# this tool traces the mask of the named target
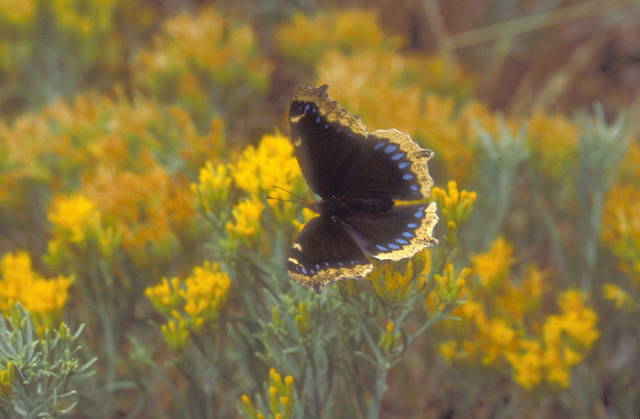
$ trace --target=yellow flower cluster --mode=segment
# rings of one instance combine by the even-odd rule
[[[198,183],[192,183],[190,186],[191,191],[196,194],[197,207],[208,213],[217,214],[222,211],[222,209],[228,205],[229,194],[232,180],[228,173],[228,168],[226,164],[220,163],[215,165],[209,160],[200,170]]]
[[[170,279],[163,278],[160,284],[146,288],[145,293],[156,310],[166,318],[167,322],[161,326],[161,331],[167,344],[174,350],[183,349],[187,344],[190,333],[200,334],[206,326],[213,326],[226,300],[231,281],[227,274],[220,270],[218,264],[207,261],[200,267],[194,267],[192,275],[182,281],[177,276]]]
[[[381,335],[380,339],[378,343],[378,347],[382,349],[383,353],[387,354],[387,355],[391,353],[394,347],[400,338],[402,333],[398,332],[394,333],[394,323],[395,322],[391,321],[386,324],[385,331]]]
[[[61,236],[67,238],[70,242],[77,243],[82,242],[85,238],[85,233],[87,229],[96,227],[99,222],[100,215],[93,201],[80,194],[75,194],[68,197],[56,197],[52,202],[52,207],[50,211],[47,215],[50,222],[61,231]]]
[[[280,199],[290,198],[287,193],[279,189],[272,189],[276,186],[293,191],[300,188],[300,171],[297,160],[293,156],[293,146],[288,138],[279,134],[263,136],[257,148],[249,145],[244,149],[236,163],[229,166],[234,185],[251,196],[256,196],[260,193],[268,192],[270,196]]]
[[[288,190],[295,194],[301,194],[303,189],[302,178],[298,164],[293,155],[293,148],[288,138],[281,135],[265,135],[257,147],[247,146],[234,164],[229,164],[228,171],[235,187],[244,192],[245,196],[232,209],[233,220],[226,223],[226,228],[230,235],[232,241],[238,240],[252,242],[261,232],[259,219],[264,208],[263,201],[267,196],[274,198],[267,201],[268,205],[274,212],[276,221],[289,224],[294,217],[293,205],[282,200],[291,198],[284,190]],[[218,182],[226,183],[225,179]]]
[[[269,372],[268,394],[269,412],[268,416],[266,416],[255,408],[250,398],[246,395],[242,395],[241,398],[246,414],[249,419],[264,419],[267,417],[277,419],[287,419],[291,418],[294,399],[294,378],[290,375],[286,376],[283,380],[280,374],[273,368]]]
[[[260,53],[255,33],[247,22],[230,18],[221,14],[210,8],[198,10],[197,16],[185,11],[164,22],[162,33],[155,38],[153,48],[149,50],[142,50],[136,59],[135,65],[136,84],[153,93],[160,98],[174,98],[189,110],[199,120],[209,117],[205,111],[211,103],[219,101],[232,93],[221,93],[209,97],[212,83],[222,90],[235,86],[249,87],[256,93],[264,94],[269,88],[273,64]]]
[[[452,263],[448,262],[443,275],[437,274],[434,275],[434,281],[436,285],[436,295],[438,298],[438,303],[441,305],[445,305],[457,301],[463,293],[467,278],[471,271],[469,268],[463,268],[460,272],[456,274]]]
[[[458,337],[439,345],[440,353],[448,362],[477,362],[495,368],[508,364],[515,382],[528,389],[547,383],[553,387],[568,387],[571,368],[582,361],[599,335],[596,326],[597,314],[585,306],[585,298],[577,291],[569,290],[562,293],[557,301],[562,313],[542,316],[539,310],[543,291],[545,274],[532,266],[525,270],[523,277],[518,282],[510,277],[509,267],[513,261],[511,245],[502,239],[496,239],[488,252],[472,257],[473,271],[477,280],[476,284],[467,284],[464,289],[469,295],[468,301],[453,312],[464,321],[444,326],[447,334],[452,333]]]
[[[518,344],[518,349],[505,355],[514,372],[514,380],[527,389],[540,385],[543,378],[553,387],[568,387],[571,368],[581,362],[585,357],[594,341],[598,338],[599,333],[595,328],[597,320],[597,313],[583,306],[585,298],[577,291],[569,290],[560,295],[558,301],[562,314],[548,316],[542,325],[542,340],[521,340]]]
[[[624,309],[625,310],[630,311],[634,308],[636,303],[636,299],[632,297],[629,293],[620,287],[611,283],[602,285],[602,291],[604,298],[613,302],[614,307],[618,310]]]
[[[11,125],[0,122],[0,135],[3,139],[2,151],[11,164],[0,176],[0,190],[13,192],[0,194],[0,200],[16,214],[33,204],[25,200],[31,195],[22,190],[30,188],[32,183],[48,187],[53,194],[69,195],[69,191],[76,191],[71,200],[54,201],[49,217],[51,222],[72,240],[78,242],[82,240],[82,228],[96,223],[96,212],[100,213],[102,222],[112,227],[121,238],[123,246],[130,252],[137,264],[148,263],[148,246],[153,247],[161,255],[168,255],[175,246],[175,234],[177,230],[198,232],[181,227],[193,225],[196,218],[194,195],[189,191],[187,176],[175,176],[160,164],[178,153],[184,158],[184,165],[195,170],[203,161],[200,152],[203,144],[213,146],[203,158],[215,158],[219,150],[214,147],[220,143],[222,124],[219,120],[212,123],[212,132],[200,136],[188,116],[173,109],[168,111],[153,102],[140,99],[130,101],[120,92],[113,98],[89,94],[76,97],[73,102],[60,101],[36,113],[19,117]]]
[[[24,23],[30,21],[36,8],[36,0],[27,0],[23,1],[19,0],[7,0],[0,2],[0,22],[5,21],[14,24]]]
[[[380,50],[394,50],[401,46],[402,41],[400,37],[391,37],[384,34],[378,23],[378,16],[375,11],[359,10],[344,10],[319,13],[312,18],[300,12],[295,13],[291,21],[283,24],[277,29],[275,37],[278,45],[284,56],[292,60],[309,65],[315,64],[320,58],[325,50],[336,50],[346,53],[365,49]]]
[[[490,289],[494,287],[502,285],[505,281],[508,268],[512,262],[511,258],[512,252],[512,246],[500,237],[492,243],[489,251],[482,254],[471,256],[471,260],[473,265],[473,271],[478,276],[481,287]]]
[[[373,261],[376,265],[375,268],[365,279],[371,282],[377,295],[389,305],[394,306],[405,300],[407,294],[410,290],[420,288],[424,283],[431,270],[431,249],[425,248],[407,261],[405,270],[399,270],[398,262],[388,261]]]
[[[445,224],[447,229],[444,238],[445,242],[452,248],[455,246],[457,239],[457,232],[467,221],[471,214],[472,208],[476,198],[476,193],[463,190],[459,193],[456,181],[449,181],[447,185],[447,191],[438,187],[433,187],[431,193],[433,198],[438,201],[439,207],[441,209]]]
[[[7,406],[11,403],[11,399],[13,396],[13,384],[15,377],[14,366],[12,361],[8,361],[5,370],[0,366],[0,406]]]
[[[18,302],[30,313],[38,331],[42,332],[53,325],[67,299],[69,286],[73,283],[73,277],[58,276],[58,278],[46,279],[41,275],[32,270],[31,259],[28,253],[20,251],[15,254],[9,253],[4,255],[0,261],[0,312],[4,314]]]

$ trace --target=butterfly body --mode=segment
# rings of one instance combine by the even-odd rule
[[[428,173],[426,162],[434,153],[418,147],[409,136],[394,129],[377,131],[369,133],[359,117],[351,115],[328,97],[328,85],[315,88],[302,87],[297,90],[289,111],[292,141],[301,170],[311,189],[322,198],[308,207],[320,215],[308,222],[302,230],[291,249],[285,265],[295,282],[311,287],[319,294],[325,284],[340,279],[363,278],[374,268],[366,255],[382,259],[396,260],[410,256],[426,246],[438,243],[431,235],[433,227],[437,221],[434,204],[395,205],[395,201],[416,201],[427,197],[433,182]]]
[[[360,213],[381,213],[391,209],[394,204],[393,200],[384,198],[346,198],[333,196],[316,202],[309,207],[322,216],[331,218],[334,222],[341,222],[351,214]]]

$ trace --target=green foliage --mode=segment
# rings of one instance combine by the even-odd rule
[[[13,368],[12,395],[3,394],[0,400],[0,412],[7,418],[59,417],[68,413],[76,406],[78,397],[78,382],[94,374],[91,367],[97,359],[95,357],[82,365],[77,356],[80,346],[75,343],[83,330],[82,326],[74,333],[62,322],[58,330],[46,331],[43,337],[38,336],[26,311],[18,304],[11,311],[8,323],[3,318],[0,322],[0,369]]]

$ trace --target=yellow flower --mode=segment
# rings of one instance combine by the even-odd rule
[[[471,213],[472,208],[476,198],[476,193],[464,190],[459,193],[456,181],[449,181],[447,185],[448,191],[437,187],[433,187],[431,192],[434,199],[438,201],[443,217],[447,224],[447,231],[445,237],[445,241],[453,248],[457,240],[456,230],[466,223]]]
[[[196,14],[185,11],[165,21],[161,33],[154,39],[154,47],[150,50],[142,50],[135,60],[136,83],[155,93],[159,96],[166,96],[167,80],[183,79],[183,86],[185,74],[196,74],[198,79],[193,79],[186,84],[209,85],[211,80],[217,85],[224,87],[235,86],[245,84],[256,92],[267,92],[273,67],[272,63],[259,53],[257,38],[248,23],[218,13],[211,8],[203,8]],[[191,89],[185,93],[180,90],[175,91],[179,98],[188,100],[190,94],[192,97],[195,90]],[[186,101],[190,108],[198,104]],[[204,50],[201,45],[210,45]]]
[[[229,165],[229,171],[236,187],[246,192],[252,201],[256,202],[267,194],[271,199],[267,200],[268,204],[274,212],[276,219],[281,222],[291,222],[295,215],[291,203],[284,201],[290,198],[289,191],[296,195],[302,194],[303,188],[302,176],[297,162],[293,155],[293,148],[289,139],[279,134],[263,136],[257,148],[250,146],[245,148],[236,162]]]
[[[626,291],[614,284],[610,283],[602,286],[602,291],[605,299],[612,301],[616,309],[624,308],[626,310],[630,310],[634,307],[635,303],[634,299]]]
[[[204,326],[213,324],[217,318],[226,300],[228,291],[231,284],[230,278],[220,270],[218,264],[205,261],[202,266],[194,266],[192,275],[182,281],[176,276],[168,280],[164,277],[160,284],[145,289],[145,296],[150,299],[155,309],[169,320],[161,328],[167,344],[174,349],[184,348],[190,332],[199,333],[203,330]]]
[[[32,18],[37,2],[34,0],[5,0],[0,2],[0,21],[6,20],[11,23],[17,24],[22,23],[27,23]]]
[[[5,369],[0,368],[0,406],[7,406],[10,404],[13,394],[13,384],[15,377],[13,361],[8,361]]]
[[[598,317],[594,311],[584,306],[585,297],[578,290],[568,290],[561,294],[558,302],[563,312],[563,316],[562,320],[564,329],[575,341],[580,343],[586,350],[590,348],[593,342],[599,337],[599,333],[596,327]]]
[[[410,288],[410,281],[413,276],[413,271],[412,262],[409,260],[404,271],[400,271],[397,264],[389,261],[376,261],[376,267],[365,279],[371,282],[377,295],[388,304],[392,305],[403,300]]]
[[[226,223],[226,229],[232,238],[250,239],[256,236],[260,231],[260,225],[259,221],[263,208],[263,204],[257,200],[244,199],[235,205],[232,211],[233,220]]]
[[[295,13],[291,21],[283,24],[277,29],[275,37],[280,49],[286,57],[310,65],[316,63],[320,58],[323,51],[335,49],[339,49],[345,52],[367,49],[395,49],[402,43],[401,38],[385,36],[378,21],[377,13],[373,11],[359,10],[345,10],[336,12],[319,13],[312,17],[308,17],[300,12]]]
[[[220,271],[218,264],[206,261],[202,267],[194,267],[193,274],[184,281],[184,289],[178,289],[177,293],[186,303],[184,306],[184,311],[192,319],[197,319],[198,322],[210,322],[216,319],[222,306],[225,302],[227,293],[230,286],[230,279],[224,272]],[[194,331],[199,332],[200,329],[196,327]]]
[[[273,190],[274,185],[286,189],[293,189],[293,183],[301,174],[296,160],[293,156],[293,146],[288,138],[277,134],[263,136],[257,148],[250,146],[246,147],[235,164],[230,165],[230,170],[235,186],[252,195],[256,195],[260,191],[269,191],[270,196],[283,199],[288,197],[287,193],[281,190]]]
[[[555,315],[551,315],[546,318],[542,327],[542,333],[546,346],[555,346],[559,345],[561,336],[564,329],[564,325],[562,317]]]
[[[501,346],[506,347],[510,345],[514,340],[516,336],[515,331],[508,326],[504,320],[495,318],[491,321],[489,326],[490,330],[489,333],[493,341],[497,344]]]
[[[471,257],[474,273],[477,274],[483,287],[491,287],[496,286],[499,281],[506,275],[508,267],[511,263],[512,250],[512,246],[506,242],[503,238],[497,238],[492,244],[488,252]]]
[[[226,164],[217,164],[214,166],[212,162],[207,162],[205,166],[200,169],[199,180],[198,184],[192,184],[191,189],[197,193],[197,203],[207,212],[219,211],[223,205],[228,204],[229,190],[232,180],[228,173]]]
[[[165,341],[170,348],[174,350],[180,350],[185,348],[190,334],[186,319],[179,319],[171,318],[166,324],[161,325],[160,329]]]
[[[582,361],[583,357],[584,356],[568,347],[563,347],[562,351],[564,363],[568,366],[570,367],[577,364]]]
[[[58,197],[53,200],[52,208],[48,213],[48,218],[56,227],[60,229],[68,236],[70,241],[77,243],[83,241],[85,237],[85,231],[88,225],[95,225],[99,217],[99,213],[96,208],[95,203],[82,194],[76,194],[68,197]]]
[[[569,374],[567,368],[561,366],[557,366],[551,369],[550,369],[547,375],[547,380],[551,383],[556,384],[560,387],[565,388],[569,385]]]
[[[55,321],[66,301],[68,296],[68,289],[74,278],[60,276],[54,279],[46,279],[31,269],[31,258],[27,252],[18,252],[14,255],[9,253],[0,258],[0,311],[5,311],[11,308],[15,303],[19,303],[30,313],[39,332],[43,332],[47,328]]]
[[[445,275],[440,275],[438,274],[434,275],[434,280],[436,284],[436,293],[441,304],[448,304],[459,299],[464,288],[466,277],[470,274],[471,270],[468,268],[463,268],[456,276],[453,265],[449,261],[445,268]]]
[[[378,343],[378,347],[382,349],[385,354],[389,354],[390,353],[401,336],[401,333],[399,332],[394,333],[394,323],[395,322],[391,321],[386,324],[385,331],[381,335]]]
[[[438,346],[438,349],[441,355],[448,364],[453,360],[455,355],[457,351],[458,341],[453,340],[448,342],[443,343]]]
[[[25,293],[21,296],[21,302],[26,311],[37,313],[55,313],[63,307],[67,299],[68,295],[67,291],[73,281],[73,277],[66,277],[61,276],[54,278],[48,280],[40,279],[35,280],[30,284],[29,291]]]
[[[298,305],[299,310],[299,314],[296,314],[294,318],[295,324],[298,331],[301,336],[306,339],[309,335],[312,329],[312,327],[309,321],[309,316],[308,311],[305,304],[301,301]]]
[[[280,374],[272,367],[269,372],[269,381],[267,385],[267,397],[270,414],[269,416],[275,418],[290,419],[295,398],[293,390],[293,385],[294,381],[292,376],[288,375],[283,380]],[[246,395],[242,395],[241,400],[247,417],[253,419],[257,419],[266,417],[262,413],[256,410],[250,398]]]
[[[167,281],[167,278],[163,278],[160,284],[146,288],[144,292],[145,296],[150,299],[155,309],[162,314],[169,315],[172,311],[176,309],[180,301],[177,291],[180,286],[180,280],[178,277],[174,277]]]
[[[539,347],[536,342],[531,342],[531,344],[526,344],[524,353],[520,354],[513,352],[508,352],[505,356],[507,360],[513,369],[514,374],[513,379],[524,388],[529,389],[539,384],[542,380],[541,363],[541,352]]]

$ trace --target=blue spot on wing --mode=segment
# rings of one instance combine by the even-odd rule
[[[414,223],[410,223],[406,226],[413,229],[414,229],[418,227],[418,225]]]
[[[378,143],[374,146],[374,150],[378,150],[379,149],[384,145],[387,143],[384,141]]]
[[[398,166],[400,169],[404,169],[408,166],[409,166],[410,163],[408,162],[401,162],[403,163],[399,163]]]
[[[376,244],[375,246],[381,251],[388,251],[386,250],[388,249],[383,246]]]
[[[409,238],[411,238],[415,237],[412,233],[408,232],[404,232],[403,231],[402,236]]]
[[[397,238],[399,239],[395,239],[396,242],[400,244],[406,245],[410,243],[409,242],[403,239]]]
[[[396,153],[398,154],[394,154],[391,158],[391,160],[396,160],[404,156],[406,154],[404,153]]]
[[[396,150],[399,147],[396,145],[390,145],[386,147],[384,151],[386,152],[384,153],[390,153]]]
[[[408,180],[413,178],[414,176],[411,174],[407,173],[402,176],[402,177],[404,180]]]
[[[393,243],[389,243],[391,244],[388,244],[388,247],[395,250],[399,250],[400,248],[401,247]]]
[[[304,109],[304,113],[305,115],[308,111],[310,107],[310,104],[307,104]]]

